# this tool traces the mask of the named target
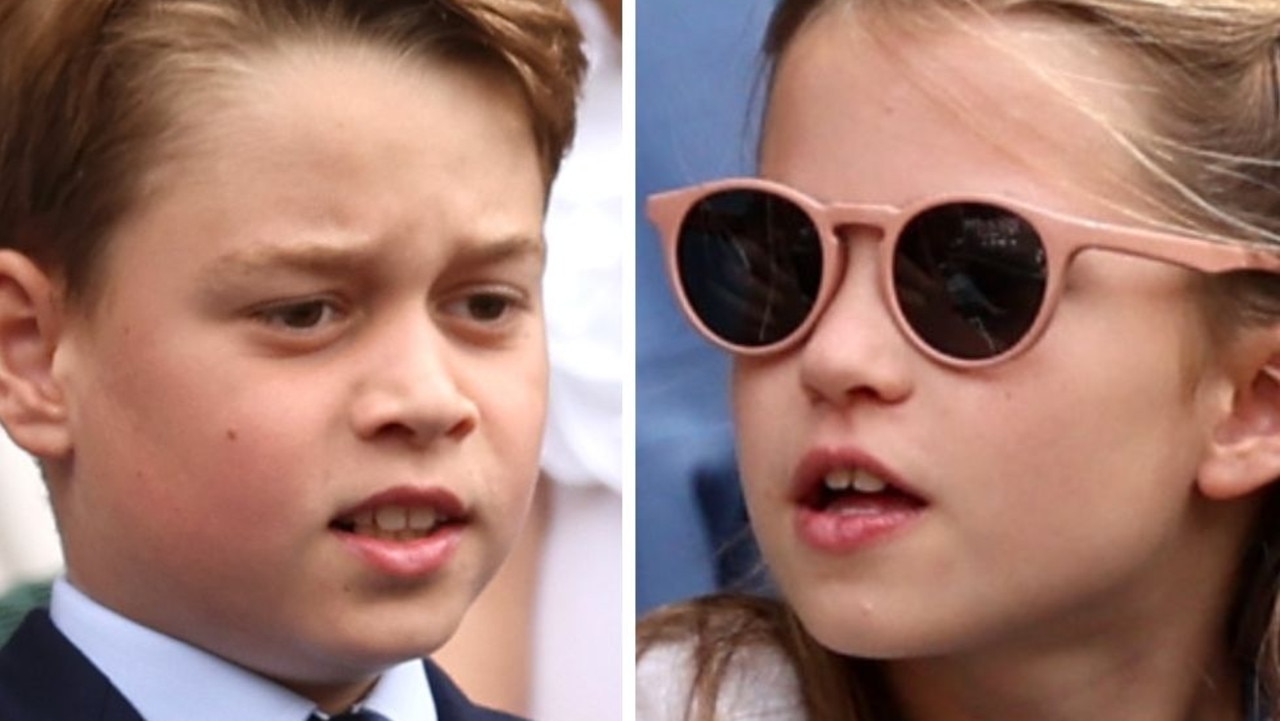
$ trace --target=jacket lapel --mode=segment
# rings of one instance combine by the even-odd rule
[[[144,721],[140,715],[97,668],[56,629],[44,608],[30,612],[0,653],[0,718],[9,721]]]
[[[45,608],[30,613],[0,652],[0,718],[4,721],[144,721],[140,715],[97,668],[53,625]],[[446,674],[430,660],[424,660],[425,667],[440,721],[525,721],[515,716],[482,708],[472,704]]]
[[[518,717],[476,706],[468,700],[462,692],[443,671],[433,662],[428,659],[424,662],[439,721],[525,721]]]

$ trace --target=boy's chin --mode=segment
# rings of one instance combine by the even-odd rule
[[[370,673],[378,674],[390,667],[406,661],[425,658],[443,646],[456,632],[461,622],[462,613],[450,614],[418,608],[413,617],[397,623],[390,618],[380,619],[379,623],[362,626],[358,632],[342,636],[328,652],[340,677],[358,676]]]
[[[284,643],[265,643],[266,647],[242,649],[243,653],[223,653],[231,660],[259,674],[276,680],[286,686],[360,683],[376,677],[395,665],[429,656],[451,638],[461,621],[465,606],[456,610],[427,607],[414,604],[404,611],[386,609],[353,615],[347,623],[338,623],[299,634],[295,624],[295,636]]]

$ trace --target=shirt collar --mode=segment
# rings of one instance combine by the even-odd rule
[[[305,721],[315,709],[314,703],[263,677],[191,645],[138,624],[100,605],[62,578],[54,583],[49,611],[54,625],[92,662],[148,721],[224,721],[228,718],[257,719],[263,721]],[[407,661],[386,671],[361,706],[398,721],[438,721],[434,703],[422,661]]]
[[[375,711],[390,719],[397,721],[438,721],[434,700],[426,675],[425,667],[419,659],[397,665],[385,672],[363,703],[359,704],[358,708]]]

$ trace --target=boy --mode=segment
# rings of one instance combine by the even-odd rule
[[[395,721],[505,718],[472,707],[424,656],[442,644],[508,551],[520,527],[537,472],[547,373],[540,299],[545,197],[573,130],[574,97],[583,66],[577,29],[561,4],[545,0],[3,0],[0,11],[0,420],[16,442],[41,460],[68,565],[47,612],[33,612],[0,654],[0,719],[254,718],[298,721],[357,710]]]

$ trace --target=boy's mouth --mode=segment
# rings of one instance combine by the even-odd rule
[[[338,515],[328,526],[336,532],[385,541],[406,542],[427,538],[444,527],[465,522],[465,513],[461,502],[448,491],[399,488],[377,494]]]
[[[352,515],[340,517],[330,524],[330,528],[340,532],[392,541],[409,541],[427,537],[441,526],[454,521],[433,507],[414,506],[386,505],[373,509],[365,509]]]

